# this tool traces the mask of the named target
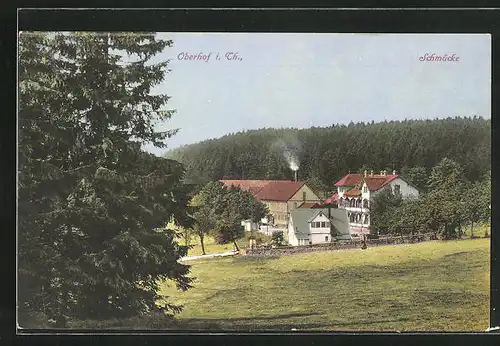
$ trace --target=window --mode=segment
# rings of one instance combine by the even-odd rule
[[[295,203],[293,204],[295,209],[297,208],[297,202],[293,202]]]
[[[368,191],[367,186],[364,186],[363,189],[363,193],[367,193]]]
[[[324,222],[321,222],[321,228],[325,228],[326,226],[326,222],[322,221]]]
[[[325,224],[325,227],[330,227],[330,222],[326,221],[328,222],[325,222],[326,226]]]
[[[325,236],[325,240],[327,243],[328,239],[328,236]]]
[[[395,194],[399,194],[401,193],[400,190],[400,185],[395,185],[394,188],[394,192]]]
[[[304,190],[302,193],[302,197],[303,201],[306,201],[306,193]]]

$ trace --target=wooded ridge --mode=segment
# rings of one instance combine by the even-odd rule
[[[347,125],[334,125],[322,128],[314,127],[306,129],[286,128],[267,128],[231,133],[220,138],[207,140],[168,151],[165,156],[181,162],[187,170],[186,180],[191,183],[200,184],[219,179],[293,179],[293,173],[283,152],[283,143],[294,150],[299,159],[299,180],[307,180],[318,186],[330,187],[349,171],[353,173],[365,170],[397,170],[400,174],[413,167],[424,167],[428,172],[444,157],[450,158],[461,165],[467,180],[476,181],[491,168],[491,120],[475,116],[428,120],[385,121],[378,123],[351,123]]]

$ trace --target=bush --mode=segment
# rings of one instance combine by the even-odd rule
[[[279,246],[284,244],[284,236],[283,231],[275,231],[272,233],[271,240],[272,244]]]

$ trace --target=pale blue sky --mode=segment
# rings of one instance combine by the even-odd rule
[[[160,33],[160,37],[174,40],[174,46],[166,50],[156,58],[162,60],[170,59],[170,72],[163,83],[154,90],[172,96],[168,108],[178,110],[171,120],[159,125],[159,129],[180,128],[180,132],[168,141],[169,149],[242,130],[269,127],[293,127],[304,128],[350,122],[437,118],[477,115],[490,119],[491,53],[490,35],[437,35],[433,34],[391,35],[384,34],[240,33]],[[460,57],[459,62],[423,62],[418,59],[426,53],[439,55],[454,54]],[[209,62],[178,60],[177,55],[183,52],[190,54],[212,53]],[[227,61],[223,55],[227,52],[238,52],[243,60]],[[160,155],[166,150],[145,146],[148,151]],[[220,53],[220,60],[215,60],[215,53]]]

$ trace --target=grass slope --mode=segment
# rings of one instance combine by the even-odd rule
[[[218,253],[230,251],[234,249],[233,243],[227,244],[217,244],[213,236],[206,236],[204,241],[205,249],[205,253],[208,254]],[[238,247],[241,249],[246,249],[249,245],[249,237],[253,236],[258,238],[260,242],[265,242],[270,241],[270,237],[260,233],[254,232],[245,232],[245,237],[237,240]],[[199,238],[194,235],[190,240],[189,244],[192,246],[188,251],[188,256],[197,256],[202,255],[202,250]]]
[[[162,291],[174,301],[186,305],[179,318],[193,329],[254,330],[317,330],[358,331],[363,330],[384,331],[482,331],[489,327],[489,302],[490,246],[489,238],[447,242],[438,241],[407,245],[385,246],[372,248],[302,254],[274,259],[261,259],[243,256],[199,261],[192,265],[192,276],[197,278],[192,289],[186,292],[177,291],[172,287],[163,286]]]

